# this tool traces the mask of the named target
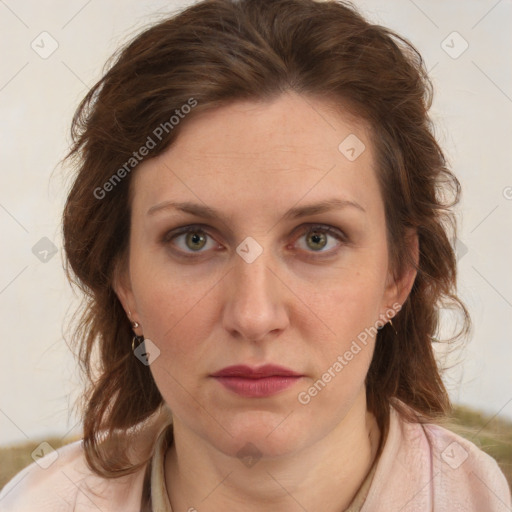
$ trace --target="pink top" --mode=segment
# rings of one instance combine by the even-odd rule
[[[366,512],[512,512],[512,503],[510,489],[504,476],[494,459],[482,451],[471,442],[442,427],[431,424],[406,423],[392,406],[390,418],[390,427],[384,448],[374,470],[362,485],[349,510]],[[140,512],[145,473],[144,469],[130,475],[114,479],[104,479],[91,472],[86,464],[81,441],[76,441],[57,450],[57,458],[54,451],[19,472],[0,492],[0,512],[93,512]],[[151,464],[151,498],[154,512],[171,512],[163,475],[163,461],[169,437],[165,435],[172,426],[166,425],[158,436]]]

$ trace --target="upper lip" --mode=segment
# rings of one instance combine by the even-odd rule
[[[289,369],[277,365],[269,364],[257,367],[252,367],[245,365],[235,365],[226,367],[212,375],[212,377],[231,377],[254,378],[261,378],[273,376],[300,376],[302,375]]]

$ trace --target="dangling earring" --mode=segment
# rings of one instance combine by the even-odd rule
[[[132,340],[132,351],[134,351],[143,341],[144,343],[144,338],[143,336],[135,335]]]
[[[392,322],[391,318],[389,321],[389,323],[393,329],[396,335],[398,335],[398,333]]]
[[[144,340],[144,338],[141,334],[140,336],[135,333],[134,332],[134,336],[132,339],[132,351],[134,351],[137,345],[137,348]],[[136,321],[132,321],[131,324],[132,328],[136,329],[141,325]]]

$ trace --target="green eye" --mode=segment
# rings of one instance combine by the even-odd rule
[[[325,225],[305,225],[296,240],[304,239],[307,243],[300,248],[305,252],[321,254],[330,254],[336,251],[341,243],[346,243],[346,237],[342,231],[331,226]],[[189,225],[177,229],[167,233],[162,240],[163,245],[171,244],[177,247],[179,253],[185,257],[193,257],[207,251],[208,239],[212,239],[212,249],[215,244],[212,237],[210,236],[202,225]],[[329,248],[329,239],[334,239],[338,242],[330,244],[333,249]]]
[[[301,248],[307,253],[316,253],[311,257],[316,257],[317,254],[320,257],[334,255],[341,244],[346,243],[346,237],[343,232],[338,229],[331,226],[317,225],[312,225],[303,230],[297,240],[305,239],[305,245]],[[329,239],[333,239],[336,241],[329,244]]]
[[[204,233],[198,230],[196,231],[192,231],[185,233],[185,242],[188,248],[190,248],[193,250],[199,250],[203,248],[206,244],[206,238]]]
[[[315,231],[311,231],[307,233],[307,237],[306,240],[311,240],[312,244],[311,245],[307,244],[313,249],[320,249],[324,248],[327,244],[327,240],[328,236],[323,232]]]

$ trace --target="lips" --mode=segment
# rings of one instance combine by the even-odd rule
[[[304,376],[289,369],[275,365],[268,364],[260,367],[254,368],[244,365],[239,365],[227,367],[211,375],[213,378],[227,389],[241,396],[249,398],[262,398],[274,395],[296,384]]]
[[[291,370],[280,366],[269,364],[267,364],[256,368],[252,368],[246,365],[236,365],[227,367],[211,375],[214,377],[237,377],[255,379],[277,376],[288,377],[300,377],[302,375]]]

